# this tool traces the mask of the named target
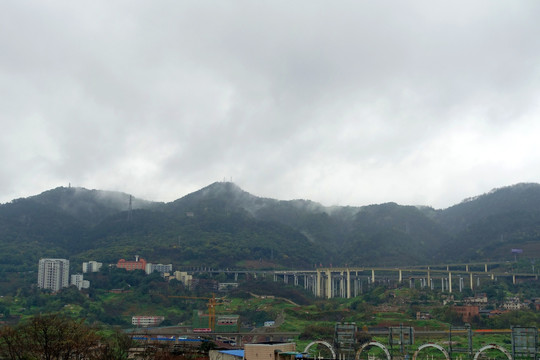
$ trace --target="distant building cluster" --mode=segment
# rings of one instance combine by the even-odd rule
[[[60,259],[47,258],[39,260],[38,283],[38,287],[42,289],[47,289],[55,292],[73,284],[78,290],[90,288],[90,282],[84,279],[84,274],[98,272],[104,264],[93,260],[82,263],[82,274],[72,274],[70,277],[70,262],[66,259]],[[147,274],[158,272],[167,280],[176,280],[181,282],[188,288],[192,288],[196,287],[211,291],[228,291],[237,287],[239,283],[220,283],[215,280],[209,279],[194,279],[192,275],[185,271],[173,271],[173,264],[158,264],[150,263],[138,255],[136,255],[133,260],[120,259],[116,264],[117,268],[124,269],[128,271],[143,270]]]
[[[490,302],[486,294],[481,293],[475,296],[466,298],[463,300],[463,304],[451,306],[452,308],[460,317],[464,322],[471,322],[476,317],[484,316],[487,317],[497,316],[506,312],[530,308],[540,312],[540,298],[522,300],[517,297],[506,298],[502,303],[495,304],[494,302]],[[447,303],[454,300],[453,297],[444,301]]]

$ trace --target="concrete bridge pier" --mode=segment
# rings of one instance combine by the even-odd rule
[[[347,289],[346,296],[348,299],[351,298],[351,278],[349,269],[346,270],[347,276]]]
[[[332,290],[332,279],[331,270],[328,269],[326,272],[327,279],[326,280],[327,284],[326,282],[327,298],[329,299],[333,297]]]

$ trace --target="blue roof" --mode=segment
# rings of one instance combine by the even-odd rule
[[[220,350],[221,353],[223,353],[231,355],[238,357],[244,357],[244,350]]]

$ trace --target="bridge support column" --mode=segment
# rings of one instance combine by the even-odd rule
[[[469,272],[469,265],[467,265],[469,264],[465,265],[465,268],[466,272]]]
[[[349,269],[347,269],[347,285],[346,283],[347,289],[347,297],[348,299],[351,298],[351,278]]]
[[[516,283],[516,277],[515,273],[512,277],[513,284],[515,285]]]
[[[402,271],[403,270],[399,269],[399,283],[402,283],[403,279],[402,275]]]
[[[473,290],[474,290],[474,286],[473,275],[474,274],[470,273],[470,289]]]
[[[322,282],[321,275],[321,270],[319,269],[317,269],[316,281],[315,288],[315,293],[316,297],[321,297],[321,280]]]
[[[326,294],[328,299],[332,298],[333,296],[332,276],[331,270],[329,268],[326,272],[327,276],[327,287],[326,285],[327,294]]]
[[[449,293],[452,293],[452,275],[450,271],[448,274],[448,287]]]
[[[486,262],[485,267],[485,271],[487,274],[488,270],[488,265]]]
[[[345,297],[344,290],[344,273],[342,272],[340,272],[339,277],[339,297],[343,298]]]
[[[430,273],[430,268],[428,265],[427,272],[427,283],[429,287],[433,290],[433,287],[431,278]]]
[[[376,282],[375,281],[375,272],[373,268],[372,270],[372,277],[371,275],[372,283]]]

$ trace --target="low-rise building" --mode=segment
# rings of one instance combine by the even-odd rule
[[[515,297],[514,297],[506,300],[504,304],[502,306],[504,309],[513,311],[514,310],[519,310],[525,307],[525,305],[521,302],[519,298]]]
[[[141,327],[156,326],[160,324],[160,323],[164,321],[164,317],[162,316],[132,316],[132,325],[138,326]]]
[[[154,272],[158,272],[162,274],[172,272],[172,264],[166,264],[168,265],[160,264],[147,263],[145,267],[145,271],[148,275]]]
[[[90,283],[88,280],[84,280],[83,275],[81,274],[73,274],[75,275],[71,275],[71,285],[72,285],[76,286],[78,290],[84,289],[88,289],[90,287]]]
[[[218,290],[221,291],[226,291],[238,288],[239,284],[237,282],[223,283],[220,282],[218,285]]]
[[[209,360],[244,360],[244,350],[210,350],[209,353]]]
[[[479,311],[479,306],[471,305],[464,305],[462,306],[453,306],[452,309],[461,317],[464,322],[471,322],[471,320],[475,317],[479,317],[480,312]]]
[[[466,304],[479,305],[487,305],[488,301],[488,298],[486,294],[484,293],[480,294],[479,294],[473,297],[469,297],[464,299],[464,300]]]
[[[259,360],[263,359],[270,360],[294,360],[296,356],[296,343],[274,343],[264,344],[258,343],[260,344],[244,344],[244,360]]]
[[[143,272],[146,268],[146,264],[147,264],[146,260],[136,255],[135,257],[135,261],[128,261],[124,259],[120,259],[117,264],[117,268],[123,268],[127,270],[128,271],[139,270],[143,270]]]
[[[183,283],[185,287],[190,287],[193,279],[193,276],[187,273],[188,272],[179,271],[175,271],[174,274],[175,279]]]

